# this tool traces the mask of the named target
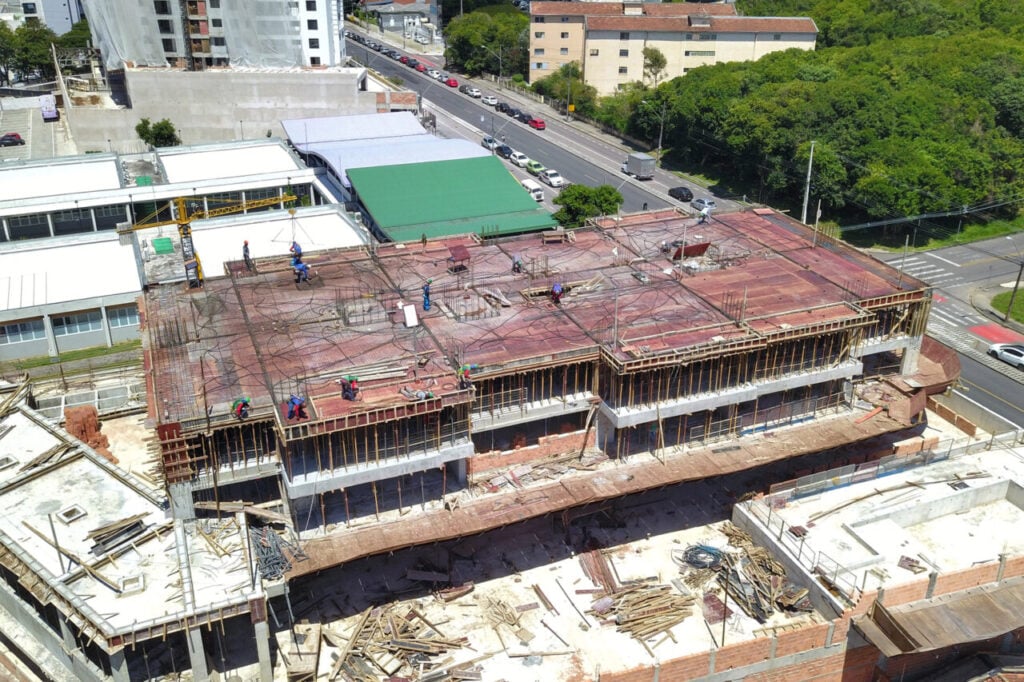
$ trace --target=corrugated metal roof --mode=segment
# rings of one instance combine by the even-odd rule
[[[556,224],[551,215],[537,205],[496,157],[479,158],[354,169],[349,170],[350,178],[363,204],[377,225],[394,241],[419,240],[424,234],[429,238],[448,235],[483,232],[505,234],[546,229]]]
[[[332,169],[346,187],[350,186],[347,169],[474,158],[490,156],[491,152],[477,144],[464,139],[444,139],[424,133],[417,135],[369,140],[355,140],[344,142],[317,143],[306,146],[302,151],[318,156]]]
[[[316,143],[389,138],[423,134],[425,130],[411,111],[344,116],[291,119],[282,121],[282,125],[290,142],[298,149]]]

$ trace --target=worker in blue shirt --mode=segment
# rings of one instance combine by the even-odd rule
[[[304,419],[308,418],[305,409],[306,402],[304,398],[292,394],[289,398],[288,403],[288,419],[292,419],[296,417],[300,419]]]

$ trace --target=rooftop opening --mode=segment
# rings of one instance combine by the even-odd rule
[[[87,513],[83,508],[76,504],[68,507],[58,512],[58,516],[63,523],[70,524],[84,517]]]

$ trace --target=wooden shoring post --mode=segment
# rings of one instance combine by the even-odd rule
[[[346,470],[348,467],[348,449],[347,447],[349,431],[344,431],[339,433],[339,441],[342,459],[342,465]]]
[[[314,449],[317,463],[317,471],[319,472],[323,471],[321,459],[320,448],[321,437],[315,435],[313,438]]]
[[[329,470],[332,472],[334,471],[333,442],[336,434],[332,433],[327,435],[328,463]]]
[[[349,500],[346,488],[343,488],[341,492],[343,493],[344,499],[345,512],[346,520],[346,526],[349,526],[351,521],[350,516],[349,504]]]
[[[379,432],[379,428],[375,425],[373,428],[374,454],[375,463],[379,466],[380,462],[380,449]]]
[[[375,516],[378,522],[380,520],[379,515],[379,511],[378,494],[377,490],[376,481],[371,481],[371,487],[374,500],[375,510]]]
[[[326,518],[325,501],[325,493],[321,492],[319,495],[320,500],[321,522],[323,525],[326,533],[327,520]]]
[[[446,495],[446,490],[447,468],[443,463],[441,466],[442,474],[442,504]]]
[[[399,516],[403,516],[402,490],[401,481],[401,477],[396,478],[396,482],[398,501]]]

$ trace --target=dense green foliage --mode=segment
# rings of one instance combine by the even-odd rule
[[[849,224],[894,216],[908,216],[964,210],[968,221],[1015,217],[1024,191],[1024,14],[1013,14],[1013,3],[1002,0],[970,6],[957,0],[936,0],[894,3],[866,0],[749,0],[740,10],[747,15],[811,15],[823,33],[817,51],[792,50],[751,61],[698,68],[655,88],[636,82],[602,101],[594,118],[655,145],[662,126],[669,160],[685,167],[702,169],[722,179],[716,191],[796,209],[802,201],[811,140],[816,141],[811,188],[812,209],[820,198],[824,214]],[[955,229],[962,216],[945,218],[943,229]]]
[[[83,18],[79,21],[75,23],[69,31],[59,37],[58,42],[59,46],[66,48],[83,48],[88,47],[91,41],[91,35],[89,26],[87,20]]]
[[[597,94],[595,88],[584,83],[581,70],[577,61],[564,65],[556,72],[534,82],[531,86],[534,91],[546,97],[552,105],[562,113],[567,113],[567,104],[572,103],[575,112],[588,117],[593,116],[597,109]]]
[[[72,26],[69,32],[59,37],[45,25],[37,22],[26,23],[13,30],[4,22],[0,21],[0,85],[5,85],[20,79],[38,75],[45,79],[54,78],[55,70],[50,45],[56,43],[59,47],[86,47],[90,38],[88,23],[83,19]]]
[[[602,185],[595,187],[574,184],[564,188],[552,202],[562,207],[553,214],[560,225],[567,227],[580,227],[588,218],[616,214],[623,201],[621,193],[610,185]]]
[[[181,141],[177,134],[175,126],[168,119],[164,119],[152,124],[148,118],[142,118],[135,128],[136,132],[140,138],[149,145],[153,147],[168,147],[180,145]]]
[[[1015,296],[1013,291],[1001,292],[991,299],[991,305],[993,309],[1002,314],[1005,315],[1011,299],[1013,299],[1013,308],[1010,316],[1015,322],[1024,323],[1024,293],[1018,289]]]
[[[448,23],[445,30],[446,46],[445,56],[447,65],[455,70],[474,76],[484,72],[509,77],[516,73],[523,74],[527,71],[529,17],[508,5],[495,5],[454,18]]]

